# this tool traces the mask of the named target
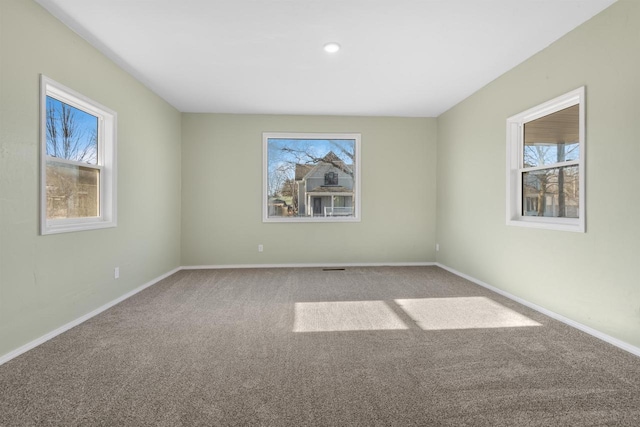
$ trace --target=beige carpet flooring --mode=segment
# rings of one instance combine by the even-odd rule
[[[324,271],[320,269],[183,270],[77,327],[0,366],[0,426],[45,425],[78,426],[614,426],[640,426],[640,359],[435,267],[382,267]]]

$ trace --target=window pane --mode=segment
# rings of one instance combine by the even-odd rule
[[[95,217],[99,216],[99,179],[100,169],[65,164],[47,160],[46,169],[46,181],[47,219]]]
[[[523,188],[522,201],[522,216],[531,216],[560,217],[579,218],[579,166],[566,166],[568,167],[555,168],[522,173],[522,184]]]
[[[356,141],[351,139],[317,139],[267,138],[267,145],[267,218],[278,217],[321,217],[325,218],[346,217],[353,217],[357,214],[354,210],[356,191]]]
[[[96,165],[98,162],[98,118],[82,110],[76,108],[47,95],[46,100],[46,152],[48,156],[71,160]]]
[[[523,161],[524,167],[532,167],[564,162],[579,160],[579,105],[575,105],[524,124],[524,157]]]

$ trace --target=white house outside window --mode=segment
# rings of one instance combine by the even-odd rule
[[[263,222],[360,222],[360,134],[311,134],[289,133],[263,133]]]

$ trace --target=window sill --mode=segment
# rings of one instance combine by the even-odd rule
[[[566,231],[584,233],[585,229],[584,222],[578,219],[552,218],[530,217],[520,217],[516,219],[511,219],[507,221],[507,225],[513,226],[560,231]]]
[[[117,222],[111,221],[92,220],[92,221],[75,222],[71,223],[67,222],[49,221],[42,227],[41,234],[44,235],[57,234],[80,231],[94,230],[96,229],[113,228],[117,226]]]
[[[334,217],[275,217],[263,218],[263,223],[348,223],[361,222],[361,219],[358,217],[342,217],[336,216]]]

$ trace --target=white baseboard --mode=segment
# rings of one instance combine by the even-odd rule
[[[634,346],[630,344],[597,330],[535,304],[495,287],[440,263],[435,263],[435,265],[456,275],[503,296],[519,303],[543,314],[577,329],[624,350],[640,357],[640,348]]]
[[[454,274],[548,316],[640,357],[640,348],[613,337],[587,326],[490,285],[470,276],[437,262],[405,262],[403,263],[323,263],[301,264],[253,264],[185,266],[176,268],[148,282],[96,309],[0,357],[0,365],[1,365],[76,326],[164,279],[181,270],[212,269],[239,269],[262,268],[323,268],[398,266],[437,266]]]
[[[170,271],[146,283],[94,310],[56,329],[0,357],[0,365],[1,365],[18,356],[32,349],[57,336],[95,316],[132,296],[164,279],[181,270],[181,266]]]
[[[359,267],[370,267],[393,266],[434,266],[437,264],[433,262],[388,262],[384,263],[310,263],[288,264],[242,264],[220,265],[206,265],[184,266],[183,265],[182,270],[212,269],[246,269],[269,268],[336,268]]]
[[[188,266],[178,267],[150,281],[90,312],[6,354],[0,356],[0,365],[1,365],[18,356],[59,335],[93,317],[164,279],[181,270],[212,269],[284,268],[323,267],[335,268],[336,267],[359,267],[382,266],[432,266],[436,264],[432,262],[407,262],[403,263],[348,263],[306,264],[262,264],[214,265]]]

